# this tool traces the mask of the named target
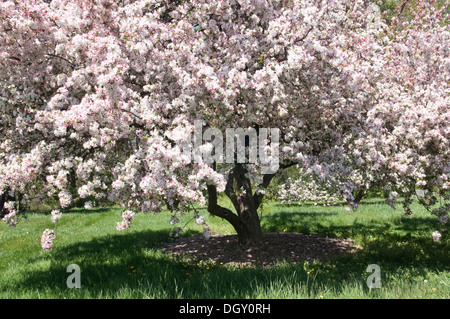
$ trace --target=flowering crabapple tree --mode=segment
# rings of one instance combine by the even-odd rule
[[[410,205],[414,197],[444,224],[448,224],[449,212],[449,125],[449,50],[448,17],[440,15],[448,11],[448,2],[437,2],[405,1],[394,11],[395,15],[390,17],[390,23],[383,28],[383,39],[391,44],[384,47],[386,58],[383,66],[387,72],[382,75],[378,71],[372,74],[383,80],[377,83],[378,90],[374,92],[375,104],[365,115],[372,125],[366,125],[358,140],[338,160],[354,162],[354,165],[344,164],[352,168],[341,181],[352,184],[353,196],[345,197],[355,209],[361,197],[372,187],[381,187],[388,195],[387,201],[394,209],[397,199],[402,196],[405,200],[403,204],[406,215],[412,213]],[[281,189],[290,199],[302,199],[302,193],[294,188],[300,181],[291,181]],[[320,185],[329,189],[328,195],[336,194],[336,187],[340,184],[338,180],[333,180],[336,174],[330,174]],[[322,174],[308,167],[308,172],[302,176],[310,176],[315,181],[322,178]],[[373,60],[360,56],[362,62],[373,64]],[[414,6],[406,6],[412,2]]]
[[[9,0],[0,2],[0,106],[2,113],[0,133],[0,193],[23,194],[24,200],[58,196],[60,209],[68,207],[74,199],[70,191],[75,175],[78,197],[118,202],[125,208],[116,229],[129,229],[136,212],[159,213],[164,205],[182,212],[190,210],[194,203],[206,204],[209,213],[227,220],[235,229],[242,244],[261,244],[263,236],[258,213],[265,191],[277,173],[262,171],[260,162],[240,161],[234,152],[232,163],[210,162],[186,153],[183,145],[195,131],[195,121],[223,132],[228,128],[250,128],[258,132],[263,128],[279,129],[279,171],[300,164],[315,173],[318,182],[334,186],[336,193],[352,204],[355,190],[374,179],[390,191],[411,197],[413,188],[418,185],[431,191],[437,189],[448,201],[449,175],[449,87],[448,28],[444,21],[445,7],[429,1],[415,1],[414,16],[408,20],[397,19],[388,25],[374,15],[374,6],[370,1],[326,0],[233,0],[229,1],[179,0],[91,0]],[[224,192],[235,210],[218,205],[218,195]],[[212,138],[204,140],[200,154],[207,154],[213,144]],[[54,234],[47,230],[42,243],[52,242]],[[194,219],[204,225],[204,219],[194,210]]]

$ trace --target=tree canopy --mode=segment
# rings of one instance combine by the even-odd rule
[[[186,155],[184,144],[194,133],[196,120],[205,128],[213,128],[225,133],[226,128],[279,129],[278,157],[280,170],[297,165],[313,178],[356,208],[354,191],[375,184],[387,190],[391,204],[399,196],[404,197],[406,211],[417,189],[423,190],[422,203],[438,216],[447,216],[449,208],[449,137],[450,133],[449,56],[448,4],[441,1],[407,1],[393,8],[387,21],[372,1],[252,0],[214,1],[152,0],[96,1],[74,0],[13,0],[0,2],[0,110],[0,193],[22,194],[22,201],[58,196],[60,209],[68,207],[76,196],[94,201],[108,200],[124,206],[123,220],[117,229],[128,228],[135,212],[156,213],[165,205],[185,212],[193,203],[208,204],[208,212],[232,222],[243,243],[259,243],[262,236],[257,212],[267,187],[276,173],[262,173],[260,163],[240,163],[233,153],[233,163],[206,163],[200,154],[210,151],[212,141],[201,140],[202,148]],[[235,211],[219,206],[216,196],[223,191],[232,202]]]

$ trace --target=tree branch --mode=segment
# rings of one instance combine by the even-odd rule
[[[263,181],[261,184],[257,185],[265,190],[269,185],[272,179],[276,176],[277,172],[276,173],[270,174],[265,174],[263,177]],[[258,209],[261,204],[265,194],[255,192],[253,196],[254,201],[256,209]],[[280,165],[280,168],[285,169],[292,166],[293,166],[299,163],[294,162],[290,162],[285,164]]]
[[[225,189],[225,193],[229,198],[233,204],[236,210],[238,210],[238,205],[237,198],[235,193],[233,183],[234,185],[234,168],[233,168],[229,171],[227,183]]]
[[[409,2],[409,0],[405,0],[400,9],[399,14],[401,14],[405,8],[407,3]]]
[[[75,64],[69,60],[61,56],[55,54],[47,53],[46,55],[50,58],[58,58],[68,63],[72,69],[75,69]]]
[[[10,56],[9,59],[12,59],[20,62],[22,60],[20,58],[12,56]]]
[[[238,216],[228,209],[220,206],[217,202],[217,190],[215,185],[207,185],[208,197],[208,212],[215,216],[221,217],[231,223],[236,230],[239,224],[239,220]]]

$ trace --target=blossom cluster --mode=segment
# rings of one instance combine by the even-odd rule
[[[9,211],[2,219],[4,222],[8,224],[10,228],[16,227],[17,221],[18,218],[16,209],[14,207],[14,203],[12,202],[7,202],[6,204],[5,202],[4,209],[8,211]]]
[[[122,222],[118,222],[116,226],[116,228],[118,231],[127,230],[131,225],[131,223],[135,216],[135,212],[134,212],[130,210],[126,210],[121,213],[122,218]]]
[[[45,229],[41,237],[41,246],[43,250],[52,250],[53,248],[53,241],[56,237],[55,236],[54,231],[55,230]]]
[[[51,213],[51,220],[54,224],[55,223],[61,219],[62,215],[62,213],[58,210],[52,210]]]

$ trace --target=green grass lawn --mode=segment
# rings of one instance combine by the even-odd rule
[[[76,209],[65,212],[57,227],[53,251],[43,251],[40,246],[40,237],[44,229],[54,227],[50,220],[49,212],[30,212],[28,221],[23,221],[15,228],[9,229],[4,223],[0,224],[0,298],[197,298],[201,299],[222,298],[389,298],[450,298],[450,236],[444,234],[440,242],[432,242],[431,233],[440,227],[439,222],[418,206],[413,206],[413,216],[404,216],[401,209],[394,211],[380,200],[373,199],[363,203],[357,212],[347,212],[344,206],[325,207],[310,205],[286,205],[276,202],[266,204],[262,212],[262,226],[266,232],[290,232],[350,238],[364,248],[356,253],[344,255],[336,259],[323,262],[305,262],[293,265],[285,262],[266,268],[254,268],[223,265],[211,263],[193,264],[182,258],[175,258],[164,253],[158,248],[161,242],[169,241],[170,214],[166,212],[156,215],[137,214],[132,226],[129,230],[121,232],[115,230],[116,223],[121,220],[119,208]],[[66,271],[69,264],[78,264],[81,269],[81,289],[69,289],[65,283],[69,275]],[[382,288],[369,289],[365,283],[369,274],[365,271],[370,264],[380,265]],[[227,223],[208,214],[205,209],[201,209],[214,233],[232,233],[232,228]],[[201,234],[201,227],[191,223],[183,236]],[[184,217],[182,224],[189,219]]]

